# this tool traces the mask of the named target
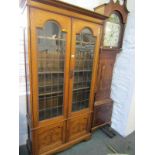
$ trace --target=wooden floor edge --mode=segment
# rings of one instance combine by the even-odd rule
[[[87,140],[91,138],[91,133],[88,134],[83,136],[82,136],[79,138],[71,141],[67,143],[63,144],[60,146],[56,148],[41,154],[39,155],[51,155],[62,151],[73,146],[74,145],[80,142],[81,141]]]

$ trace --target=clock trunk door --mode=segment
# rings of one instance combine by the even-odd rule
[[[95,24],[74,19],[72,24],[72,38],[71,47],[70,66],[70,70],[69,91],[69,112],[68,123],[69,137],[68,135],[69,140],[70,140],[74,139],[83,134],[87,134],[89,132],[90,128],[90,120],[92,112],[93,101],[94,97],[94,85],[97,65],[97,61],[99,48],[100,30],[100,26],[99,26]]]

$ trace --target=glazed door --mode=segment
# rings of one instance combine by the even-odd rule
[[[100,26],[96,24],[75,19],[73,19],[72,24],[72,37],[71,48],[70,69],[69,94],[69,108],[68,123],[69,137],[68,135],[69,140],[75,139],[76,138],[82,135],[88,134],[88,133],[90,129],[90,121],[92,113],[93,102],[94,96],[94,84],[96,76],[96,71],[99,48],[100,32]]]
[[[68,79],[70,50],[70,39],[71,21],[69,17],[64,16],[56,14],[35,9],[31,9],[31,44],[32,50],[31,48],[32,54],[31,52],[32,58],[32,71],[33,93],[33,110],[34,126],[44,126],[55,122],[55,123],[66,119],[67,115],[67,110],[66,112],[67,107],[68,97]]]

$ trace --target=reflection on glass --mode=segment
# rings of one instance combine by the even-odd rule
[[[59,25],[55,22],[51,21],[48,21],[44,26],[42,29],[37,28],[38,46],[38,79],[39,89],[38,87],[39,95],[39,121],[43,120],[61,115],[63,114],[63,93],[64,73],[64,61],[65,57],[66,39],[66,33],[60,31]]]
[[[82,109],[87,108],[89,105],[89,98],[91,81],[92,71],[94,54],[95,44],[96,39],[93,35],[91,31],[89,29],[85,28],[81,33],[76,35],[76,46],[75,65],[74,75],[73,90],[72,107],[72,111],[78,111]]]
[[[104,46],[111,47],[118,47],[120,35],[121,28],[120,24],[120,20],[117,14],[113,13],[110,17],[106,23],[105,30],[104,42]]]

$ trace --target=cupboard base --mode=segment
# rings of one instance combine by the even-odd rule
[[[91,135],[89,132],[88,134],[81,136],[81,137],[66,143],[61,145],[61,146],[55,148],[49,151],[39,154],[37,155],[54,155],[54,154],[62,151],[69,148],[78,143],[82,141],[89,141],[87,140],[91,139]],[[35,155],[37,154],[33,153],[31,154]],[[29,152],[32,152],[30,149]],[[29,141],[30,140],[26,141],[29,142]]]

